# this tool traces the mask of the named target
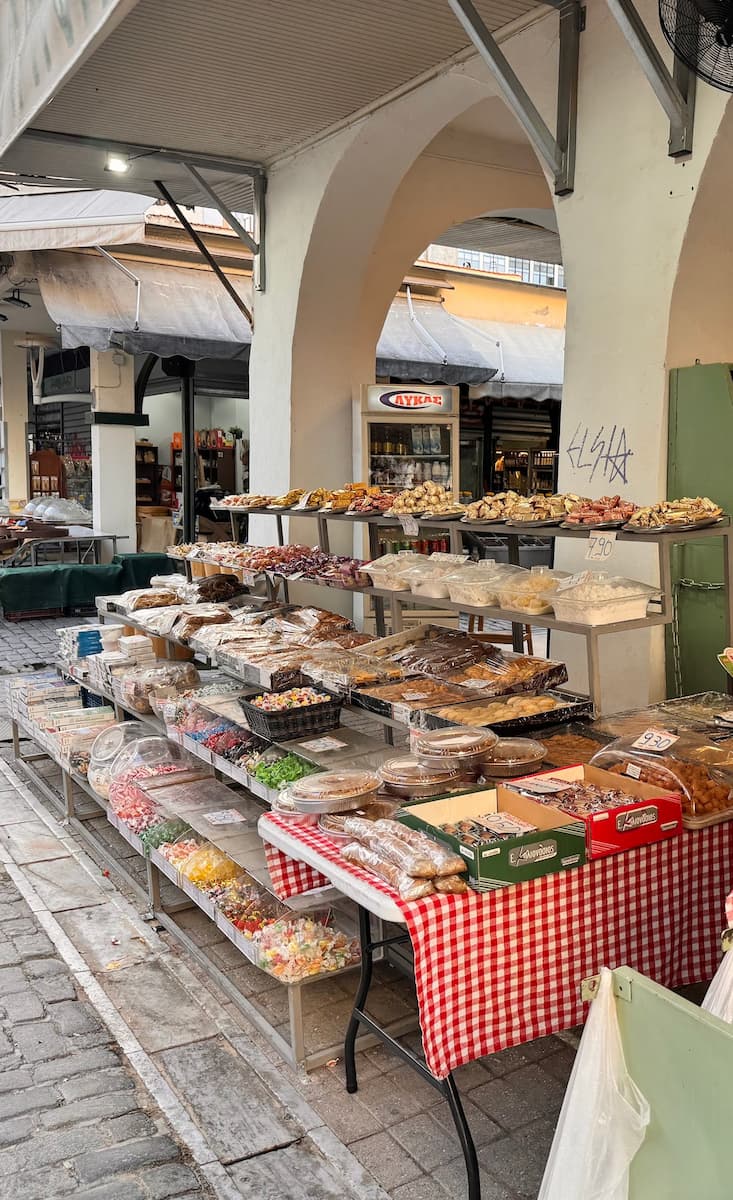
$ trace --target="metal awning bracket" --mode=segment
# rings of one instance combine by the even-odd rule
[[[448,0],[449,6],[492,73],[508,106],[522,126],[537,154],[553,176],[555,195],[566,195],[573,191],[574,183],[579,43],[579,36],[584,26],[584,10],[576,0],[558,4],[560,11],[560,46],[558,78],[557,133],[553,135],[521,82],[470,0]]]
[[[135,287],[136,301],[135,311],[134,332],[139,331],[140,306],[141,302],[141,280],[125,265],[117,259],[103,247],[95,244],[94,249],[104,257],[128,278],[132,281]]]
[[[620,27],[653,91],[670,121],[670,133],[668,147],[668,156],[677,157],[692,154],[695,96],[695,75],[675,56],[673,73],[670,72],[647,28],[634,5],[633,0],[607,0],[609,9]]]
[[[252,170],[251,174],[253,189],[254,211],[254,237],[247,231],[231,210],[218,195],[214,187],[208,183],[196,168],[190,162],[183,162],[184,166],[192,178],[220,213],[227,223],[253,255],[253,286],[256,291],[265,291],[264,203],[266,180],[264,171]]]

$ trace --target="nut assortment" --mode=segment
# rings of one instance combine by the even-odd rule
[[[434,511],[441,508],[454,507],[453,497],[443,485],[429,481],[414,488],[400,493],[395,499],[389,514],[397,516],[421,514],[427,510]]]
[[[628,521],[630,527],[642,529],[650,529],[691,524],[718,519],[722,514],[722,508],[707,497],[686,498],[666,501],[638,509]]]

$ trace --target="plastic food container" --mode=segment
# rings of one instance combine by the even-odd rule
[[[452,768],[459,772],[479,768],[482,761],[500,739],[491,730],[467,727],[447,727],[431,731],[413,731],[411,735],[411,750],[421,764],[427,767]]]
[[[151,713],[150,695],[156,690],[162,688],[170,689],[172,694],[200,683],[199,673],[191,663],[183,662],[169,662],[146,668],[139,668],[126,673],[122,678],[120,686],[121,702],[135,712]]]
[[[649,600],[661,594],[659,589],[634,580],[609,575],[603,572],[586,572],[579,576],[574,576],[565,583],[561,583],[554,595],[553,606],[558,620],[591,625],[605,624],[646,618]]]
[[[306,777],[295,782],[281,793],[283,805],[291,805],[294,811],[308,813],[338,812],[359,807],[375,799],[379,784],[379,777],[370,771],[360,770],[346,770],[323,773]]]
[[[314,813],[307,813],[296,810],[293,806],[293,802],[289,794],[289,788],[283,788],[271,802],[271,810],[274,814],[295,824],[314,826],[318,821],[318,815]]]
[[[634,747],[632,738],[622,738],[601,749],[592,757],[590,765],[658,787],[664,791],[678,793],[681,798],[684,827],[695,829],[733,819],[733,774],[729,769],[723,770],[692,759],[693,753],[706,745],[704,740],[691,737],[682,738],[667,749],[658,753]]]
[[[420,555],[409,552],[384,555],[370,563],[365,564],[364,569],[370,578],[374,587],[386,590],[408,590],[410,586],[409,569],[426,562],[425,556]]]
[[[88,783],[102,799],[108,799],[111,772],[114,761],[123,749],[132,743],[145,737],[146,731],[142,723],[136,720],[130,720],[103,730],[97,737],[91,749],[91,757],[87,775]]]
[[[487,756],[482,760],[481,769],[484,776],[491,778],[508,778],[527,774],[539,769],[544,759],[546,752],[544,745],[536,740],[523,738],[506,738],[498,741]]]
[[[427,798],[440,795],[451,788],[459,779],[459,772],[456,768],[434,767],[426,766],[413,756],[403,756],[385,761],[377,773],[385,790],[390,793],[404,798]]]

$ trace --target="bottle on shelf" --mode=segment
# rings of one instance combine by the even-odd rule
[[[413,426],[411,431],[412,447],[412,453],[416,455],[422,454],[424,450],[423,441],[423,427],[418,425],[419,426]]]

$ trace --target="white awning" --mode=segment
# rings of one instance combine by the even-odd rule
[[[135,330],[136,292],[135,283],[108,259],[89,253],[43,251],[29,255],[28,272],[38,279],[42,298],[52,320],[60,328],[63,348],[86,346],[99,350],[119,347],[129,353],[154,353],[165,357],[178,354],[194,359],[209,357],[230,358],[247,355],[251,336],[251,327],[212,271],[129,260],[124,265],[140,282],[139,328]],[[252,287],[250,278],[228,275],[231,283],[250,309]]]
[[[376,374],[431,383],[456,384],[460,383],[481,384],[495,376],[499,368],[498,352],[488,339],[481,339],[468,324],[452,317],[441,304],[432,301],[397,298],[392,302],[378,341]]]
[[[135,5],[137,0],[49,0],[15,0],[0,4],[0,156],[4,152],[50,101],[63,83]]]
[[[0,197],[0,252],[15,252],[58,249],[143,242],[145,237],[145,215],[155,202],[147,196],[108,190],[89,190],[33,193]]]
[[[494,348],[500,359],[500,366],[497,375],[483,386],[472,391],[473,396],[488,396],[510,399],[561,399],[564,368],[565,330],[542,326],[493,321],[477,318],[468,319],[453,318],[472,330],[474,337]]]

